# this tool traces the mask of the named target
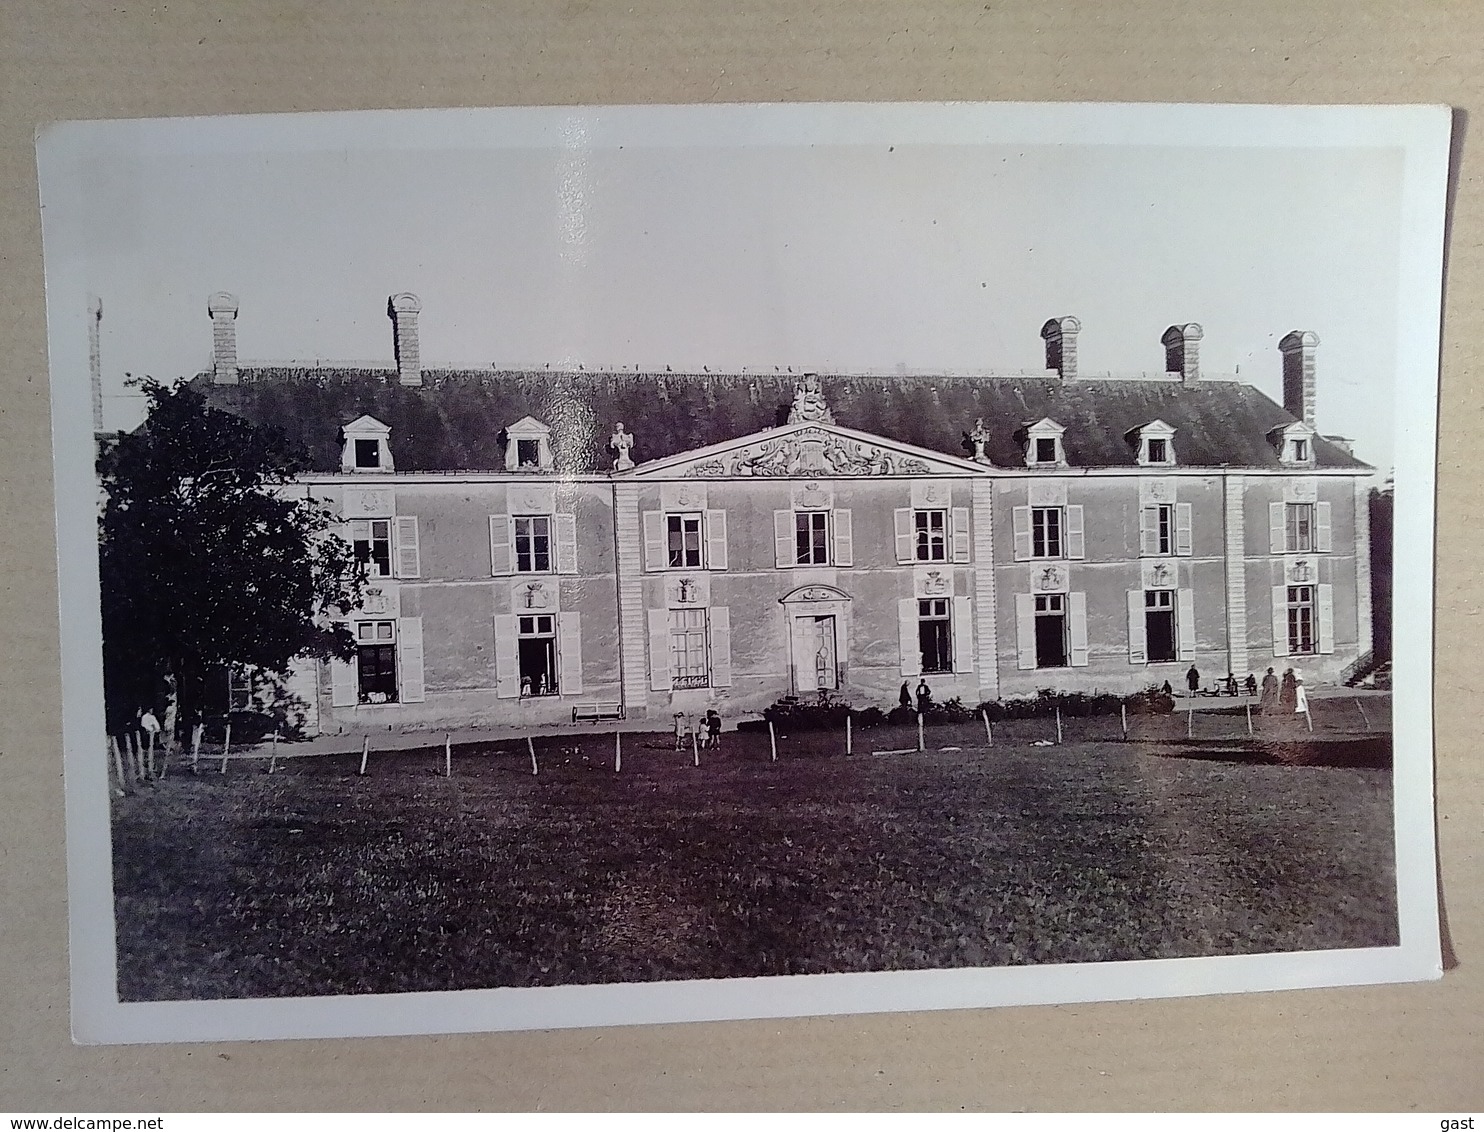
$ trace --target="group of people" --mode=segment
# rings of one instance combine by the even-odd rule
[[[715,750],[721,747],[722,720],[716,709],[708,709],[705,715],[696,720],[693,729],[690,716],[683,712],[674,713],[675,737],[675,749],[680,750],[689,745],[693,730],[697,743],[702,749]]]
[[[932,691],[924,678],[916,688],[916,701],[915,710],[920,714],[926,713],[932,702]],[[908,683],[904,682],[901,686],[899,696],[899,703],[901,707],[912,710],[914,706],[913,695],[909,689]]]
[[[1307,694],[1302,679],[1293,668],[1286,668],[1281,680],[1270,666],[1259,685],[1254,674],[1249,673],[1240,686],[1248,696],[1257,696],[1259,713],[1270,715],[1290,713],[1305,714],[1309,711]],[[1193,663],[1186,675],[1186,683],[1191,696],[1199,695],[1201,678],[1198,668]],[[1234,674],[1228,673],[1220,689],[1228,695],[1237,696],[1239,686]],[[1161,690],[1168,695],[1174,691],[1167,680]]]

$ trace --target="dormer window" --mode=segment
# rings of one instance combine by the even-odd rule
[[[1141,466],[1172,466],[1176,463],[1173,439],[1176,430],[1161,420],[1156,419],[1126,435],[1135,447],[1136,463]]]
[[[370,416],[363,416],[343,426],[342,472],[373,472],[394,470],[389,443],[390,427]]]
[[[550,442],[550,428],[529,415],[507,428],[506,471],[534,473],[548,472],[553,469],[554,460]]]
[[[1063,441],[1064,427],[1049,418],[1044,419],[1026,426],[1026,463],[1028,467],[1066,467],[1066,459]]]
[[[1281,465],[1292,467],[1313,467],[1315,460],[1314,442],[1315,430],[1303,421],[1295,421],[1288,425],[1275,427],[1268,435],[1276,450]]]

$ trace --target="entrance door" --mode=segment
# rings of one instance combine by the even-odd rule
[[[836,617],[832,615],[819,616],[798,616],[793,619],[792,643],[796,686],[799,693],[823,690],[836,690],[839,685],[838,663],[836,637]]]

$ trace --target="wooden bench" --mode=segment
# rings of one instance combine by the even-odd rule
[[[602,720],[622,720],[625,716],[624,706],[619,701],[596,701],[574,705],[572,711],[573,722],[594,722]]]

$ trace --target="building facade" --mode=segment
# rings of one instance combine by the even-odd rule
[[[390,300],[398,360],[389,366],[239,366],[234,345],[235,299],[213,296],[214,364],[200,379],[216,405],[289,431],[310,461],[296,488],[332,507],[371,578],[364,606],[350,617],[356,660],[303,664],[287,685],[309,731],[490,725],[549,726],[597,716],[656,722],[715,706],[728,720],[759,712],[781,697],[831,694],[858,706],[896,704],[902,685],[970,703],[1033,694],[1039,689],[1131,691],[1182,680],[1193,663],[1205,681],[1298,666],[1308,682],[1338,682],[1362,668],[1371,646],[1367,466],[1314,428],[1315,335],[1295,332],[1282,339],[1286,409],[1239,381],[1200,373],[1198,325],[1169,328],[1164,372],[1119,377],[1078,375],[1076,319],[1047,322],[1045,372],[967,377],[605,374],[423,369],[412,295]]]

